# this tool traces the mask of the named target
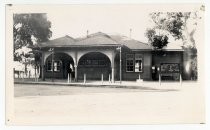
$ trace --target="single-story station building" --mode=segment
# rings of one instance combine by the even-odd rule
[[[83,80],[85,74],[87,80],[100,80],[103,74],[103,80],[109,80],[109,79],[113,82],[120,79],[128,81],[136,81],[139,77],[144,80],[158,80],[160,73],[162,80],[179,80],[181,74],[183,79],[190,79],[187,76],[185,67],[187,60],[183,49],[163,49],[160,51],[155,50],[148,44],[123,36],[119,35],[108,35],[99,31],[98,33],[90,34],[83,38],[73,38],[69,36],[66,36],[38,44],[42,53],[42,57],[41,74],[42,79],[49,78],[68,79],[68,73],[71,73],[72,77],[77,81],[79,80]]]

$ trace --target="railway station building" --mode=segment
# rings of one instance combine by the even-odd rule
[[[183,49],[178,48],[172,49],[163,49],[160,51],[154,50],[149,44],[138,41],[124,36],[116,35],[108,35],[99,31],[98,33],[90,34],[83,38],[73,38],[69,36],[66,36],[38,44],[41,50],[42,56],[41,75],[42,79],[48,78],[67,79],[68,77],[68,73],[71,73],[73,78],[77,81],[83,80],[85,74],[87,80],[100,80],[102,75],[104,80],[119,81],[121,77],[121,79],[125,81],[136,81],[139,77],[145,81],[158,80],[159,76],[164,80],[179,80],[180,76],[184,79],[188,79],[187,73],[185,67],[187,63],[186,55]]]

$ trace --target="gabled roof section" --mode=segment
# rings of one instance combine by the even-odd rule
[[[86,38],[79,40],[77,40],[76,45],[81,46],[114,46],[119,45],[119,43],[113,39],[108,35],[104,33],[100,32],[98,32],[87,36]]]
[[[67,35],[66,36],[52,40],[50,40],[46,42],[40,43],[40,46],[43,47],[63,47],[71,45],[74,45],[75,43],[75,39]]]
[[[78,38],[75,39],[67,35],[63,37],[52,40],[50,40],[46,42],[41,43],[36,47],[49,47],[47,48],[54,47],[95,47],[102,46],[100,47],[111,46],[117,46],[121,45],[129,49],[134,50],[142,50],[151,51],[153,50],[152,46],[146,43],[141,42],[127,37],[122,35],[117,34],[113,35],[109,35],[101,32],[96,32],[98,33],[91,34],[86,37],[82,37]],[[167,50],[169,51],[172,50],[181,50],[180,48],[176,47],[172,48],[168,46],[162,49]]]
[[[89,37],[102,36],[109,38],[112,38],[110,36],[106,34],[101,32],[96,32],[98,33],[94,33],[87,36]]]
[[[151,50],[152,48],[151,46],[145,43],[132,39],[129,38],[125,36],[117,35],[110,35],[111,38],[117,41],[119,42],[117,43],[119,43],[129,48],[129,49],[136,50]]]

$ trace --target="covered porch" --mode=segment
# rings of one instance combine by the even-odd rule
[[[123,46],[105,34],[101,33],[97,33],[89,36],[87,38],[76,40],[68,36],[63,37],[43,43],[40,46],[42,55],[41,68],[41,76],[42,80],[49,79],[68,79],[69,77],[76,82],[85,78],[88,80],[101,80],[101,78],[114,82],[115,80],[117,70],[116,65],[115,56],[120,53],[116,48]]]

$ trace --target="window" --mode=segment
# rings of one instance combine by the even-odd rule
[[[47,66],[47,71],[52,71],[52,62],[50,61],[48,61]]]
[[[135,72],[142,72],[142,55],[140,54],[135,54]]]
[[[61,70],[61,61],[54,61],[54,71],[56,72],[60,72]],[[48,61],[47,66],[47,71],[52,71],[52,61]]]
[[[133,72],[134,70],[134,55],[132,54],[127,54],[126,57],[126,72]]]
[[[106,66],[107,65],[105,61],[105,60],[91,59],[87,59],[89,60],[82,60],[80,63],[80,65],[87,66]]]
[[[142,54],[127,54],[126,57],[126,72],[142,72],[143,65],[142,64]]]
[[[92,60],[92,64],[93,66],[97,66],[98,64],[98,60]]]

